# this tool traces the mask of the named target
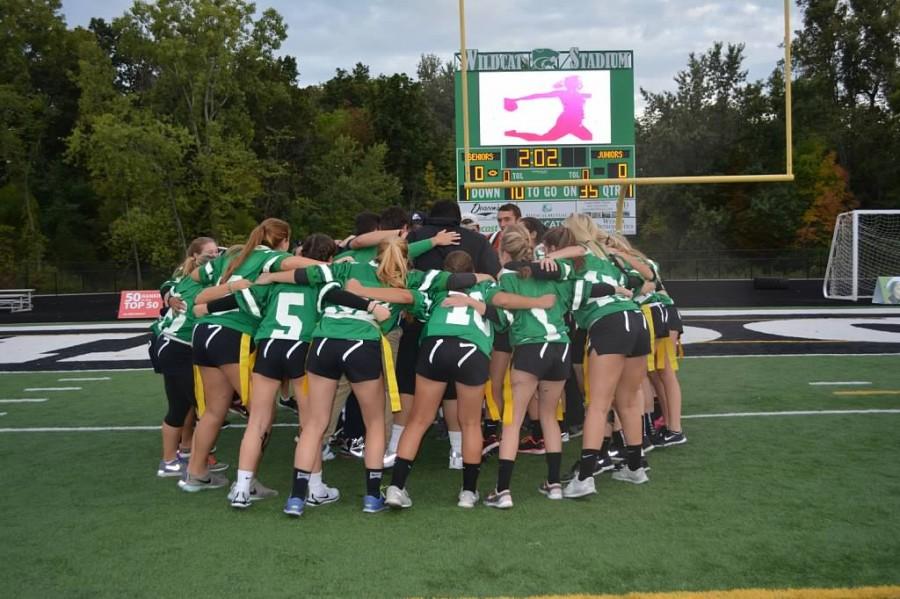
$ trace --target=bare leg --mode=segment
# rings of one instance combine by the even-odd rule
[[[384,404],[386,400],[384,388],[383,377],[377,379],[351,384],[352,389],[358,400],[366,429],[364,461],[367,469],[383,469],[385,449],[385,425]]]
[[[241,442],[239,458],[239,470],[256,472],[265,446],[271,433],[275,407],[276,395],[283,384],[280,380],[272,379],[253,372],[251,380],[251,399],[253,408],[250,412],[247,425]]]
[[[206,409],[196,427],[194,436],[191,456],[188,467],[188,471],[192,476],[203,477],[208,473],[208,458],[226,416],[233,394],[240,389],[239,364],[228,364],[219,368],[207,367],[200,367],[203,384]]]
[[[406,426],[400,439],[397,452],[398,457],[412,462],[417,455],[423,438],[433,421],[445,389],[446,383],[432,380],[417,374],[416,379],[416,392],[412,410],[409,415]]]
[[[532,399],[538,386],[538,379],[533,375],[524,371],[512,370],[511,378],[513,397],[513,414],[512,423],[503,425],[503,432],[499,454],[501,460],[515,460],[518,450],[518,432],[522,425],[528,406]]]
[[[586,409],[583,439],[583,449],[600,450],[607,422],[607,415],[612,404],[616,387],[625,365],[626,356],[617,354],[608,354],[598,355],[591,352],[588,358],[589,362],[590,402]]]

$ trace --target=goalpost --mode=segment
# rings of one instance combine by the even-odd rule
[[[826,298],[855,301],[872,297],[878,276],[900,276],[900,210],[856,210],[838,215],[835,227],[823,284],[823,294]]]

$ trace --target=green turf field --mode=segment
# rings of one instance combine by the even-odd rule
[[[6,496],[0,518],[0,597],[410,596],[513,595],[795,587],[851,587],[900,583],[900,462],[897,458],[900,413],[685,419],[688,445],[651,452],[651,483],[638,487],[600,477],[597,495],[586,500],[550,502],[535,490],[545,473],[542,456],[520,456],[512,484],[516,508],[505,513],[482,507],[467,512],[454,506],[460,474],[446,470],[447,442],[429,439],[408,483],[415,507],[402,513],[361,514],[362,463],[340,458],[326,464],[326,479],[345,495],[338,504],[308,510],[298,521],[281,514],[282,498],[261,503],[242,513],[227,507],[223,490],[187,496],[171,480],[155,478],[159,446],[158,432],[8,432],[10,428],[155,425],[165,413],[161,379],[150,372],[0,374],[0,398],[47,397],[47,403],[0,404],[1,479]],[[900,409],[899,394],[835,395],[836,391],[900,391],[899,356],[845,357],[686,359],[681,372],[686,414],[807,410]],[[261,467],[260,478],[285,494],[289,487],[294,430],[279,428]],[[221,435],[219,459],[234,463],[241,430],[231,429]],[[809,381],[872,381],[867,387],[809,386]],[[484,466],[480,487],[484,493],[494,484],[496,460]],[[27,387],[81,386],[81,391],[24,392]],[[110,381],[58,382],[58,378],[110,376]],[[576,439],[565,447],[567,468],[581,447]],[[289,423],[289,412],[279,412],[280,421]]]

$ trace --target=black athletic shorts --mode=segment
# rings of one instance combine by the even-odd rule
[[[650,337],[646,321],[642,313],[638,311],[623,311],[610,314],[593,323],[589,332],[590,350],[599,355],[608,354],[619,354],[628,357],[644,356],[650,353]]]
[[[653,321],[655,339],[669,337],[668,313],[666,307],[661,304],[655,304],[648,307],[649,308]]]
[[[193,375],[193,370],[192,349],[190,345],[177,341],[163,335],[160,335],[155,345],[157,364],[161,373],[167,375]]]
[[[493,350],[499,352],[512,353],[512,347],[510,341],[508,332],[504,332],[502,333],[495,333],[493,345]]]
[[[570,333],[569,331],[572,359],[572,364],[583,364],[584,360],[587,335],[586,331],[579,328],[570,327]]]
[[[216,324],[202,323],[196,326],[193,333],[193,362],[199,366],[216,367],[231,364],[240,364],[242,339],[245,334],[237,330]],[[253,351],[254,345],[251,337],[249,344],[249,353]]]
[[[450,383],[455,382],[471,386],[482,386],[489,380],[489,359],[487,355],[480,351],[474,343],[467,342],[456,337],[429,337],[424,340],[420,348],[418,362],[416,366],[416,373],[431,380]]]
[[[675,305],[664,306],[667,313],[667,319],[669,331],[676,331],[680,334],[683,334],[683,323],[680,314]]]
[[[309,344],[300,340],[274,339],[270,338],[260,341],[257,350],[253,372],[274,380],[297,379],[303,377],[306,371],[306,360]]]
[[[414,394],[417,358],[419,350],[419,338],[424,324],[417,320],[410,322],[405,320],[401,323],[402,333],[399,341],[397,353],[395,357],[395,370],[399,392],[403,394]]]
[[[159,344],[163,339],[162,335],[155,336],[151,335],[148,346],[148,353],[154,372],[159,374],[163,371],[159,368],[157,353]]]
[[[363,382],[380,378],[383,370],[381,348],[380,342],[372,340],[350,340],[330,338],[315,338],[311,344],[307,360],[307,372],[338,381],[344,374],[351,383]]]
[[[514,350],[511,362],[511,369],[531,373],[540,380],[551,381],[560,381],[568,379],[571,374],[571,353],[568,343],[561,343],[548,342],[526,344],[517,346]]]

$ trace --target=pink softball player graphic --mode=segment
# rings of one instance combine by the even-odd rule
[[[558,99],[562,104],[562,112],[552,127],[544,133],[521,132],[513,129],[504,131],[504,136],[517,138],[528,141],[557,141],[568,135],[572,135],[582,141],[593,141],[593,133],[584,126],[585,112],[585,104],[593,95],[581,92],[583,85],[580,76],[574,75],[555,83],[553,91],[535,93],[517,98],[504,98],[504,110],[511,112],[517,111],[519,102],[542,99]]]

